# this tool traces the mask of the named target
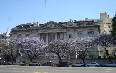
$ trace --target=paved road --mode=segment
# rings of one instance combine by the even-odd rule
[[[112,68],[113,67],[51,67],[37,66],[14,66],[10,65],[12,66],[4,65],[5,66],[1,65],[0,66],[0,73],[116,73],[116,67]]]

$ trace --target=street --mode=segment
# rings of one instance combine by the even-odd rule
[[[40,66],[23,66],[9,65],[0,65],[0,73],[116,73],[116,68],[114,67],[54,67]]]

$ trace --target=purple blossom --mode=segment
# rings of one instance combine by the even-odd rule
[[[71,46],[73,46],[75,50],[84,50],[82,49],[93,47],[91,46],[95,44],[94,43],[95,37],[85,36],[87,37],[78,37],[72,41]]]
[[[105,46],[112,46],[113,44],[113,37],[109,34],[103,33],[99,35],[98,36],[96,40],[96,42],[98,45]]]
[[[20,53],[22,54],[26,54],[23,56],[27,55],[31,62],[34,58],[41,57],[39,56],[45,53],[45,49],[46,45],[43,40],[41,40],[36,37],[32,37],[32,38],[27,37],[25,38],[19,38],[17,43],[19,44],[17,45],[20,49]]]
[[[27,37],[26,38],[22,38],[18,39],[18,44],[20,44],[20,48],[23,49],[27,49],[32,50],[30,49],[40,50],[44,50],[42,49],[46,46],[43,40],[41,40],[36,37],[31,38]]]

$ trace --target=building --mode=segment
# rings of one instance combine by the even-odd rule
[[[100,13],[100,19],[93,19],[85,18],[85,21],[91,21],[98,22],[100,25],[100,33],[104,33],[104,32],[108,34],[111,34],[112,26],[112,18],[110,18],[108,14],[106,12],[104,13]]]
[[[108,14],[106,12],[104,13],[100,13],[100,18],[98,19],[93,19],[85,18],[85,21],[91,21],[98,22],[100,25],[100,34],[106,33],[107,34],[111,34],[112,26],[112,18],[110,18]],[[105,50],[103,46],[100,46],[98,47],[99,51],[99,55],[103,57],[105,54]],[[106,49],[108,50],[109,54],[111,54],[112,56],[113,50],[115,50],[115,47],[107,47]]]
[[[29,23],[17,25],[16,27],[12,28],[11,32],[10,33],[10,38],[15,38],[32,37],[38,37],[39,39],[43,39],[46,44],[50,44],[48,43],[54,40],[61,39],[61,40],[69,38],[74,38],[84,36],[97,36],[98,34],[106,32],[106,33],[110,34],[112,21],[112,18],[109,18],[109,14],[108,16],[106,12],[104,13],[100,13],[100,19],[91,19],[85,18],[85,20],[78,21],[74,20],[69,19],[71,20],[67,22],[58,22],[50,21],[46,23],[42,24],[36,23]],[[104,49],[100,49],[102,48],[98,46],[94,46],[90,49],[89,50],[89,56],[92,56],[97,58],[98,56],[102,56],[104,55],[103,50]]]
[[[38,37],[39,39],[43,39],[46,44],[47,44],[53,40],[57,40],[58,39],[62,40],[68,38],[75,38],[81,36],[96,36],[98,35],[100,31],[98,23],[97,23],[93,21],[77,21],[71,22],[73,21],[65,22],[57,22],[59,23],[51,21],[49,22],[48,22],[44,24],[33,23],[31,24],[32,23],[28,24],[22,24],[17,26],[13,28],[12,29],[10,34],[11,38],[16,38],[31,37]]]
[[[48,43],[54,40],[60,39],[61,40],[69,38],[74,38],[82,36],[97,36],[99,34],[100,30],[99,28],[101,27],[98,25],[99,24],[93,21],[74,21],[70,20],[69,22],[55,22],[51,21],[44,24],[33,23],[31,24],[32,23],[28,24],[30,23],[26,24],[22,24],[17,26],[12,29],[10,34],[11,36],[11,38],[15,38],[30,37],[38,37],[39,39],[43,39],[46,44],[50,44]],[[95,51],[97,51],[96,49]]]

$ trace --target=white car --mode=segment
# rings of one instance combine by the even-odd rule
[[[100,65],[96,62],[90,62],[92,63],[85,65],[88,67],[99,67]]]
[[[105,64],[102,66],[107,67],[116,67],[116,64],[112,63],[113,64]]]
[[[84,65],[84,63],[80,62],[81,63],[76,63],[71,66],[73,67],[83,67]]]

